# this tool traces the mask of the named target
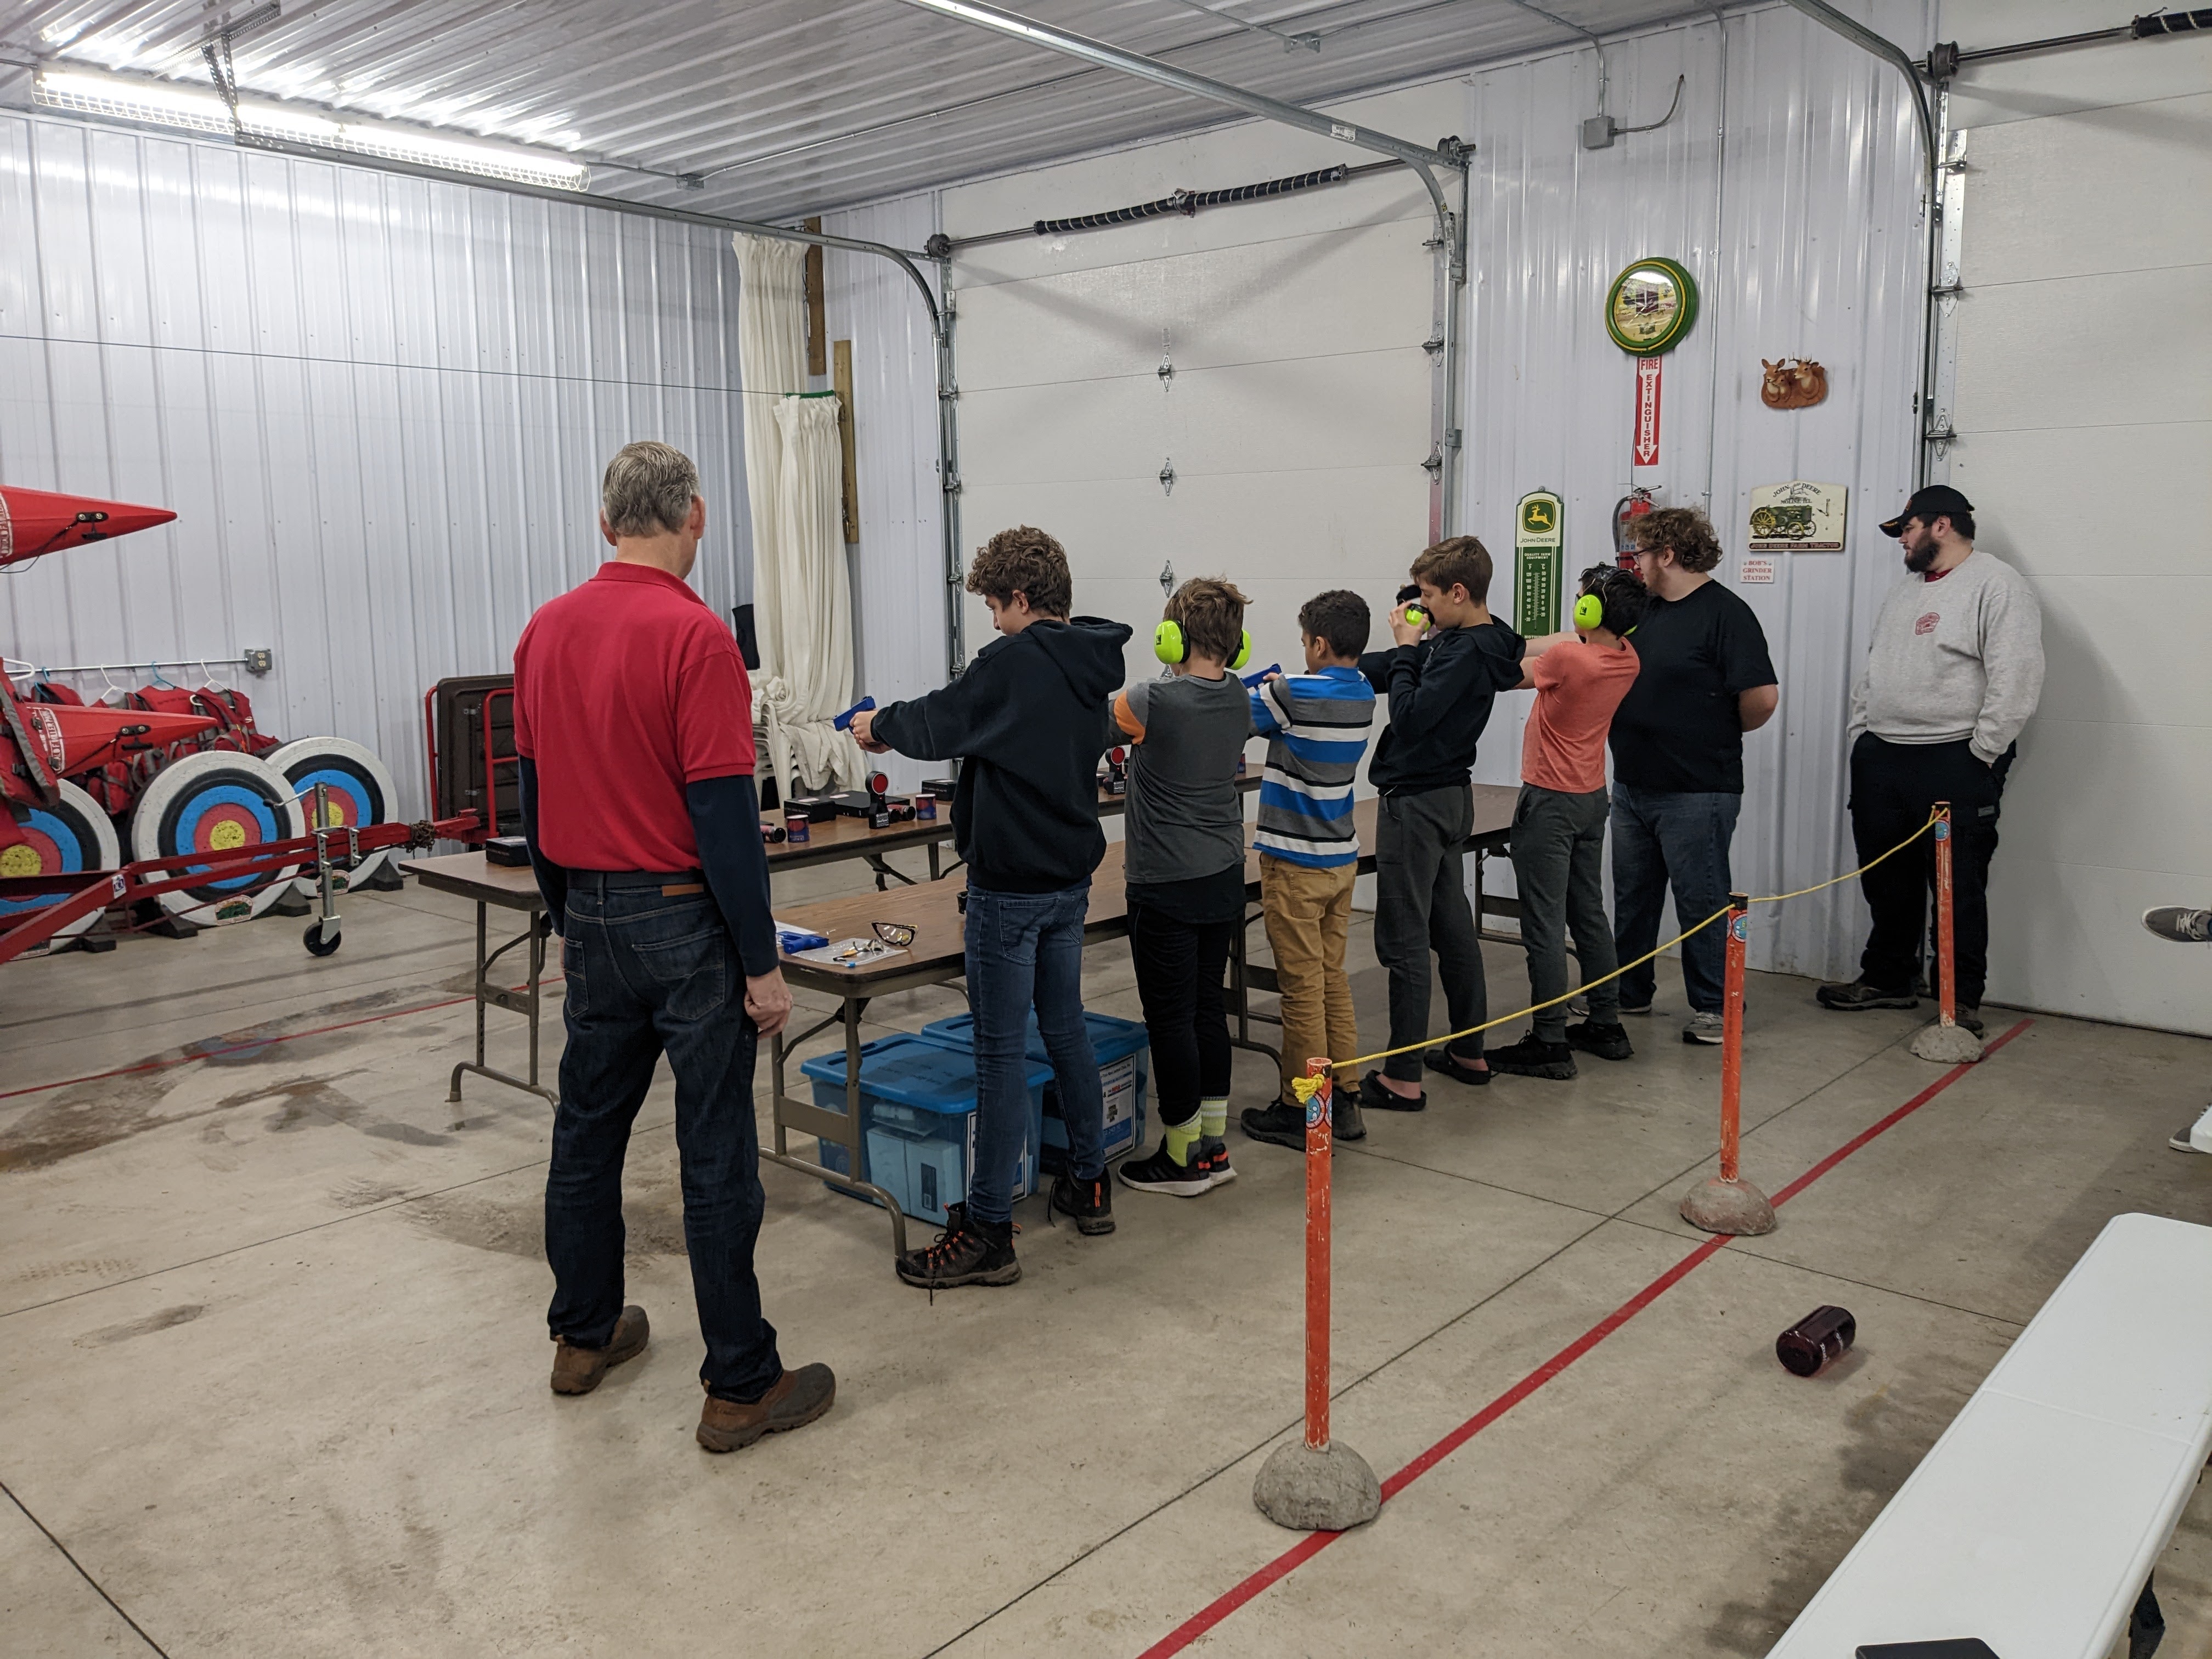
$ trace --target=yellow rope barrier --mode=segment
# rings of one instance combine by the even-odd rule
[[[1568,1000],[1655,958],[1729,914],[1725,906],[1641,957],[1557,997],[1460,1031],[1332,1063],[1331,1073],[1358,1067],[1397,1055],[1426,1049],[1506,1024]],[[1936,824],[1937,817],[1932,811],[1927,821],[1903,841],[1856,869],[1819,884],[1788,893],[1751,897],[1753,905],[1777,903],[1804,896],[1855,878],[1917,842]],[[1293,1079],[1293,1091],[1302,1105],[1310,1101],[1322,1087],[1323,1079],[1309,1075]]]

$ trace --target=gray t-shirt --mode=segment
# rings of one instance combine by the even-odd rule
[[[1216,681],[1186,674],[1140,683],[1117,695],[1109,708],[1109,742],[1131,744],[1126,815],[1126,881],[1133,884],[1161,884],[1206,877],[1243,864],[1245,855],[1242,800],[1236,787],[1235,767],[1251,732],[1249,696],[1238,678],[1225,674]]]

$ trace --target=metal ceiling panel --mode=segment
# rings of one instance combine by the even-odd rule
[[[566,150],[592,162],[594,191],[738,216],[784,219],[1221,121],[1219,108],[888,0],[665,0],[640,5],[608,0],[148,0],[0,1],[0,104],[28,101],[33,65],[48,63],[208,83],[200,43],[228,25],[240,91]],[[1674,0],[1549,0],[1540,12],[1516,0],[1223,0],[1238,20],[1321,38],[1310,52],[1171,0],[1018,0],[1018,9],[1042,21],[1291,101],[1309,104],[1577,39],[1577,30],[1613,32],[1701,10]]]

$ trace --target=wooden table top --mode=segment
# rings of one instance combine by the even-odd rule
[[[808,842],[770,843],[767,848],[771,871],[867,856],[952,839],[951,804],[939,800],[935,820],[898,823],[879,830],[870,828],[863,817],[844,816],[812,824]],[[1113,796],[1101,790],[1097,801],[1102,817],[1126,812],[1126,796]],[[1237,781],[1240,792],[1256,792],[1261,779],[1255,769]],[[782,819],[777,813],[763,813],[763,822],[781,825]]]
[[[875,921],[910,925],[917,930],[913,945],[902,952],[859,967],[840,968],[783,953],[781,963],[787,977],[811,988],[878,986],[886,981],[956,976],[964,958],[964,919],[957,902],[965,884],[950,879],[823,901],[779,910],[776,920],[827,935],[833,943],[852,938],[872,938]],[[1127,931],[1127,914],[1124,876],[1125,842],[1110,842],[1092,879],[1085,939],[1114,938]],[[1508,787],[1477,785],[1471,848],[1498,851],[1510,824],[1518,791]],[[1371,797],[1355,805],[1354,818],[1363,851],[1357,868],[1363,873],[1373,870],[1377,802]],[[1256,895],[1260,884],[1259,853],[1248,850],[1245,871],[1248,891]]]
[[[413,875],[426,887],[495,906],[533,912],[548,908],[538,890],[533,869],[527,866],[513,866],[490,864],[482,850],[405,861],[398,866],[403,873]]]

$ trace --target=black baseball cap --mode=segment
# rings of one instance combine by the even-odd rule
[[[1972,514],[1972,505],[1960,492],[1947,485],[1929,485],[1915,491],[1899,515],[1879,525],[1882,533],[1893,538],[1899,537],[1905,524],[1915,517],[1929,524],[1939,517],[1948,516],[1954,519]]]

